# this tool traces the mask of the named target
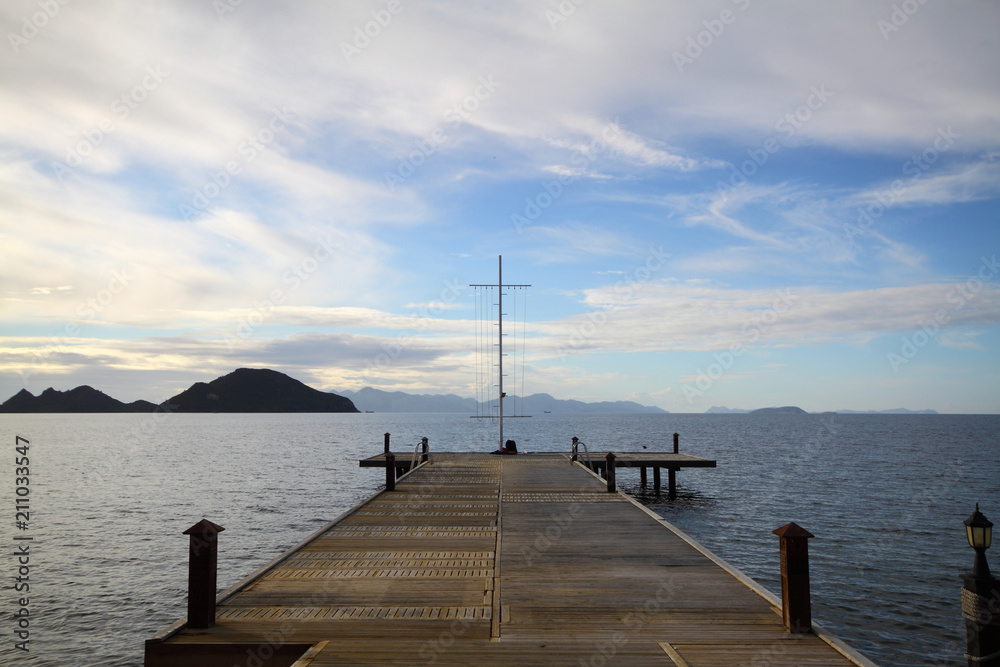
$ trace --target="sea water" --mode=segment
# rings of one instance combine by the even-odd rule
[[[6,464],[0,470],[0,491],[8,509],[0,536],[4,585],[0,605],[0,664],[71,667],[75,665],[141,666],[144,640],[186,614],[187,538],[182,532],[204,517],[226,528],[219,538],[219,586],[230,586],[375,491],[384,477],[382,470],[358,468],[358,460],[382,452],[383,433],[391,432],[394,453],[406,458],[423,435],[429,438],[431,451],[491,451],[497,447],[496,425],[457,414],[264,414],[58,415],[0,415]],[[678,473],[679,498],[671,500],[640,487],[637,469],[619,470],[619,486],[770,590],[778,592],[778,540],[770,531],[792,520],[812,532],[810,562],[814,619],[881,665],[963,665],[964,627],[960,611],[960,574],[971,569],[973,551],[967,547],[962,523],[977,503],[995,522],[1000,516],[1000,417],[948,415],[543,415],[505,422],[505,437],[516,439],[519,451],[569,451],[573,435],[597,451],[672,451],[672,433],[679,432],[682,452],[718,460],[717,469],[687,469]],[[18,438],[28,440],[29,516],[16,517]],[[28,609],[28,653],[16,648],[18,625],[14,612]],[[28,545],[27,574],[14,553]],[[30,590],[14,591],[19,576]]]

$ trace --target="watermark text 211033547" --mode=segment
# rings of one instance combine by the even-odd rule
[[[30,639],[29,600],[28,596],[30,580],[30,541],[32,537],[26,534],[29,527],[30,514],[29,510],[30,494],[30,460],[28,454],[30,443],[26,438],[15,436],[15,488],[14,523],[18,530],[25,532],[14,536],[13,555],[15,559],[14,590],[24,597],[19,597],[13,616],[14,628],[12,633],[16,638],[14,645],[15,649],[28,652]]]

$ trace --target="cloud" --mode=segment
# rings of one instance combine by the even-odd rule
[[[744,222],[735,218],[731,213],[753,203],[765,200],[773,202],[787,199],[786,188],[781,186],[773,187],[746,186],[723,193],[715,193],[705,208],[705,212],[688,215],[685,222],[694,225],[703,224],[738,237],[771,246],[785,246],[784,242],[775,236],[758,232],[752,229]]]
[[[623,352],[654,352],[684,350],[723,350],[732,346],[823,345],[836,341],[861,344],[875,336],[917,330],[943,312],[947,328],[1000,325],[1000,287],[986,286],[972,298],[965,297],[961,283],[945,283],[827,293],[812,287],[791,286],[775,290],[744,290],[666,281],[633,284],[631,296],[625,294],[620,286],[584,290],[583,303],[591,308],[589,313],[553,322],[537,323],[529,327],[540,334],[532,344],[535,355]]]
[[[942,334],[939,339],[939,343],[945,347],[954,349],[977,350],[985,350],[984,346],[977,339],[985,333],[981,331],[949,331]]]
[[[866,205],[878,201],[888,201],[890,206],[921,206],[926,205],[943,206],[958,203],[964,203],[993,198],[1000,192],[1000,161],[978,161],[973,163],[956,165],[941,173],[916,172],[909,178],[900,180],[897,186],[889,184],[857,194],[854,198],[858,205]],[[914,165],[910,164],[913,170],[919,169]]]
[[[589,261],[594,257],[607,256],[630,256],[635,254],[637,249],[633,242],[616,231],[593,225],[581,223],[569,223],[559,226],[533,226],[525,229],[533,240],[537,240],[538,247],[528,251],[528,255],[541,264]]]

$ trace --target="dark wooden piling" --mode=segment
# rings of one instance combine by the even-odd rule
[[[390,433],[386,432],[384,435],[384,453],[387,454],[390,452]]]
[[[653,482],[654,486],[654,492],[658,495],[660,494],[661,486],[661,481],[660,466],[653,466],[653,470],[654,474],[653,476],[654,480]]]
[[[647,485],[647,467],[643,466],[640,469],[640,484],[644,489]]]
[[[212,627],[216,621],[217,566],[218,555],[217,548],[217,535],[225,529],[205,519],[203,519],[182,533],[190,536],[189,559],[188,628],[205,629]]]
[[[807,633],[812,631],[807,539],[815,536],[794,523],[789,523],[773,531],[780,539],[780,554],[783,622],[788,631],[794,633]]]
[[[394,491],[395,489],[396,474],[397,472],[395,464],[395,457],[393,453],[389,452],[385,454],[386,484],[386,491]]]
[[[677,469],[671,466],[668,470],[668,499],[676,499],[677,492],[676,485],[676,475]],[[673,454],[679,454],[679,433],[674,432],[673,435]]]
[[[606,455],[606,470],[605,475],[607,482],[607,491],[610,493],[616,493],[615,455],[609,451]]]
[[[423,437],[421,440],[422,455],[421,456],[421,462],[426,462],[428,459],[429,446],[427,437]]]

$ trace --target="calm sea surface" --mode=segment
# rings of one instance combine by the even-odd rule
[[[228,587],[378,489],[382,471],[358,468],[358,459],[381,452],[383,432],[392,432],[395,452],[410,451],[421,436],[429,437],[432,451],[494,450],[496,425],[453,414],[259,415],[199,414],[162,416],[138,415],[0,415],[5,463],[0,470],[0,493],[8,510],[2,527],[0,661],[3,665],[86,666],[141,665],[144,640],[186,613],[187,538],[181,532],[204,517],[226,528],[220,539],[219,587]],[[504,424],[521,451],[567,451],[574,434],[594,449],[670,451],[672,432],[681,433],[681,451],[718,460],[719,468],[678,473],[680,497],[674,502],[641,493],[637,470],[619,471],[619,485],[722,557],[773,591],[779,591],[776,527],[793,520],[816,535],[810,543],[813,617],[881,665],[963,665],[964,631],[960,613],[960,573],[971,568],[974,553],[966,545],[962,523],[978,500],[988,518],[1000,522],[1000,417],[944,415],[685,415],[595,416],[543,415]],[[15,544],[30,544],[30,653],[15,650],[13,611],[17,610]],[[15,528],[15,435],[30,440],[30,517],[26,531]]]

